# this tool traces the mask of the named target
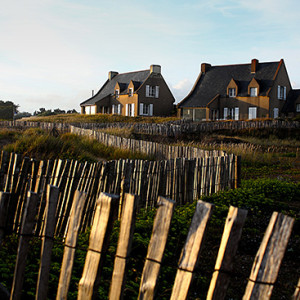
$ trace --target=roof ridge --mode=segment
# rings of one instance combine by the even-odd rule
[[[117,74],[116,76],[121,75],[129,74],[133,73],[142,72],[149,71],[150,73],[150,69],[144,69],[146,70],[133,71],[122,73]]]
[[[251,62],[249,63],[234,64],[220,65],[211,65],[211,67],[224,67],[239,66],[244,66],[251,65]],[[274,63],[278,63],[281,61],[271,61],[267,62],[259,62],[259,64]]]

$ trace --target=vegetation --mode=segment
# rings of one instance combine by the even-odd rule
[[[18,112],[18,105],[16,105],[11,101],[4,101],[0,100],[0,120],[13,120],[14,114]]]
[[[101,160],[125,159],[151,159],[151,157],[141,153],[133,153],[128,150],[124,150],[114,147],[108,147],[86,137],[81,137],[73,134],[67,133],[56,136],[51,135],[40,129],[32,128],[22,132],[13,130],[0,130],[0,141],[7,145],[2,146],[3,150],[10,152],[21,153],[25,156],[43,160],[54,159],[72,159],[80,161],[86,161],[93,162]]]
[[[275,287],[273,299],[286,299],[292,294],[298,278],[295,262],[300,260],[300,238],[299,234],[300,224],[299,204],[300,190],[300,184],[274,180],[266,179],[244,181],[239,189],[226,191],[210,196],[203,197],[204,201],[214,203],[215,207],[210,224],[204,248],[200,258],[200,265],[196,272],[191,294],[193,298],[205,299],[215,262],[224,224],[227,215],[229,204],[248,209],[248,214],[234,268],[232,284],[228,292],[228,299],[241,299],[250,272],[254,257],[273,211],[283,212],[296,218],[292,237],[282,267],[284,269],[288,268],[288,272],[279,274],[281,283]],[[195,202],[175,209],[163,262],[158,288],[157,299],[169,299],[176,272],[177,264],[195,208]],[[137,217],[132,250],[129,261],[124,299],[136,299],[148,245],[151,236],[153,221],[156,209],[149,211],[141,210]],[[14,235],[8,238],[0,250],[0,281],[10,290],[18,241],[18,237]],[[33,239],[26,269],[26,275],[24,287],[24,299],[30,299],[34,296],[38,272],[40,245],[40,239]],[[111,238],[110,246],[108,250],[99,290],[99,299],[107,299],[110,282],[112,274],[114,257],[116,250],[120,222],[116,222]],[[75,264],[68,299],[76,299],[78,283],[82,273],[88,242],[89,232],[80,235],[76,253]],[[63,251],[63,245],[61,239],[56,239],[52,259],[52,268],[50,274],[50,292],[49,299],[55,299]]]
[[[67,112],[58,108],[59,109],[54,109],[53,111],[50,109],[46,110],[45,108],[40,108],[39,110],[34,112],[33,115],[34,116],[43,116],[41,117],[53,116],[63,114],[76,114],[78,113],[75,109],[69,110]]]

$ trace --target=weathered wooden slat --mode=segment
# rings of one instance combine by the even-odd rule
[[[173,213],[175,201],[161,197],[160,196],[157,202],[158,207],[154,221],[153,227],[152,234],[148,248],[147,256],[143,270],[140,286],[138,299],[154,299],[160,268],[166,244]]]
[[[77,190],[75,193],[71,210],[70,216],[70,220],[66,237],[63,258],[61,268],[57,293],[56,299],[67,299],[67,296],[69,288],[73,266],[75,254],[75,248],[77,244],[79,229],[80,221],[83,211],[84,204],[86,199],[86,194]]]
[[[275,281],[276,281],[281,262],[283,258],[284,254],[292,229],[294,223],[294,219],[279,213],[273,212],[272,216],[260,247],[256,255],[249,279],[243,299],[243,300],[266,299],[270,299]]]
[[[97,201],[97,205],[90,236],[89,245],[82,276],[79,283],[78,296],[78,300],[86,300],[91,299],[95,296],[99,283],[100,275],[108,243],[114,220],[117,218],[119,196],[104,193],[101,193]]]
[[[199,258],[202,247],[205,234],[207,227],[208,222],[212,213],[213,205],[202,201],[198,201],[196,207],[187,238],[179,260],[179,265],[175,280],[172,291],[171,299],[175,300],[178,299],[187,299],[188,293],[193,277],[193,273],[198,263]]]
[[[55,226],[55,218],[57,203],[59,195],[59,188],[48,184],[47,191],[47,195],[45,211],[45,224],[43,232],[42,241],[41,255],[41,259],[38,277],[36,296],[36,299],[40,300],[47,299],[48,286],[48,282],[51,260],[51,254],[53,246],[53,242]]]
[[[225,298],[230,279],[230,272],[232,272],[233,266],[233,259],[237,250],[239,241],[241,236],[243,226],[245,222],[247,214],[247,210],[241,209],[236,208],[231,206],[228,213],[227,217],[217,258],[215,268],[207,295],[207,299],[221,300]]]
[[[0,246],[1,246],[3,238],[5,234],[6,226],[8,211],[9,204],[10,198],[10,193],[2,192],[1,190],[0,195]]]
[[[35,193],[29,192],[25,206],[23,218],[21,228],[17,256],[15,267],[13,282],[12,286],[10,299],[13,300],[21,299],[22,287],[23,285],[25,269],[27,256],[29,251],[29,242],[33,235],[33,231],[35,223],[35,219],[37,211],[38,195]]]
[[[292,297],[292,300],[300,300],[300,279],[299,277],[298,283],[296,287],[295,291]]]
[[[135,218],[137,206],[138,198],[136,195],[129,194],[125,194],[122,212],[121,222],[120,227],[120,231],[118,243],[114,265],[114,269],[111,283],[109,295],[109,299],[123,299],[123,290],[125,282],[125,274],[126,264],[130,253],[134,230],[135,224]]]

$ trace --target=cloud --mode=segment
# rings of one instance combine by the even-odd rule
[[[176,100],[176,104],[177,103],[187,96],[191,89],[193,84],[189,79],[184,79],[173,85],[171,85],[171,89]]]

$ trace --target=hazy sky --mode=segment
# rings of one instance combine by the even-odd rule
[[[189,92],[198,75],[201,63],[205,62],[217,65],[243,63],[249,63],[253,57],[261,61],[277,61],[284,58],[293,88],[300,88],[300,0],[207,0],[203,1],[175,0],[135,0],[131,1],[119,0],[72,0],[0,0],[0,100],[9,100],[20,105],[20,111],[32,112],[42,107],[49,109],[73,109],[80,110],[80,103],[90,97],[92,90],[98,91],[105,81],[110,70],[125,72],[148,69],[151,64],[161,64],[163,75],[178,102]]]

